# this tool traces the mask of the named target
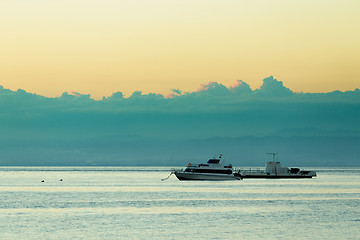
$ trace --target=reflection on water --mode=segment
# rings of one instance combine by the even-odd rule
[[[2,167],[0,171],[0,226],[1,238],[10,239],[56,239],[60,238],[103,239],[142,239],[146,238],[165,239],[183,239],[184,237],[192,239],[230,239],[241,238],[290,239],[296,237],[302,239],[308,238],[323,239],[357,239],[360,234],[360,168],[336,169],[315,169],[319,177],[312,179],[246,179],[242,181],[224,182],[205,182],[178,181],[174,175],[166,181],[159,181],[168,175],[170,168],[148,167],[13,167]]]

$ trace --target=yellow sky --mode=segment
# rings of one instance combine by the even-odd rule
[[[170,89],[177,88],[186,91],[196,90],[203,82],[216,81],[230,87],[236,80],[244,80],[254,89],[260,86],[263,78],[272,75],[294,91],[315,92],[323,92],[337,90],[352,90],[360,87],[360,1],[356,0],[251,0],[60,0],[2,0],[0,4],[0,85],[15,90],[19,88],[46,96],[58,96],[65,91],[76,91],[99,98],[121,90],[127,97],[134,91],[169,93]]]

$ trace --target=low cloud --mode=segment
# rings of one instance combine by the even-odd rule
[[[131,112],[152,110],[159,111],[169,112],[206,111],[220,111],[223,109],[236,111],[246,105],[253,107],[263,100],[265,105],[266,103],[273,102],[288,104],[289,103],[324,103],[328,102],[349,103],[359,103],[360,89],[345,92],[337,91],[326,93],[296,93],[284,86],[283,82],[276,79],[271,76],[264,79],[262,86],[258,89],[252,90],[247,83],[239,80],[229,88],[217,82],[211,82],[202,85],[197,91],[191,92],[184,92],[178,89],[172,89],[172,93],[166,96],[160,94],[152,93],[145,94],[140,91],[136,91],[129,97],[125,99],[122,92],[113,93],[110,97],[105,97],[101,100],[95,100],[91,98],[90,94],[83,94],[76,92],[69,93],[65,92],[59,97],[49,98],[27,92],[23,90],[11,91],[0,86],[0,105],[4,113],[10,110],[21,109],[31,111],[32,109],[47,108],[54,110],[69,111],[75,110],[90,111],[96,112],[97,110],[113,112],[122,112],[131,111]]]
[[[12,147],[4,149],[14,154],[14,158],[26,158],[26,154],[20,154],[23,148],[35,144],[34,148],[46,149],[48,143],[57,153],[70,151],[68,144],[84,142],[84,146],[79,146],[82,150],[87,148],[86,142],[91,141],[94,147],[95,142],[102,142],[103,146],[90,151],[115,151],[118,144],[133,144],[131,148],[135,150],[137,145],[147,148],[148,142],[161,141],[182,141],[190,146],[191,139],[235,138],[242,137],[251,141],[252,137],[258,138],[260,145],[262,137],[268,136],[285,138],[293,136],[310,137],[330,137],[336,139],[347,138],[347,144],[354,138],[358,140],[360,129],[360,90],[342,92],[338,91],[327,93],[296,93],[284,86],[283,82],[277,80],[272,77],[264,78],[262,86],[258,89],[252,90],[247,83],[240,80],[230,87],[214,82],[202,85],[196,92],[185,92],[175,88],[169,96],[154,93],[144,94],[139,90],[126,99],[120,91],[100,100],[93,100],[89,94],[71,93],[64,93],[59,97],[49,98],[21,90],[13,91],[0,87],[0,142],[5,143],[13,143]]]
[[[284,86],[282,81],[279,81],[271,76],[269,77],[264,79],[261,87],[258,91],[257,89],[256,92],[263,95],[272,96],[276,96],[280,97],[285,96],[289,96],[293,95],[293,92],[289,89]]]

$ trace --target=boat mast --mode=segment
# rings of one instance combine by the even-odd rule
[[[224,165],[224,159],[220,159],[222,158],[222,154],[220,154],[219,157],[220,160],[222,160],[222,163],[220,163]]]
[[[275,162],[275,156],[277,156],[278,152],[276,153],[268,153],[266,154],[271,154],[273,157],[273,162]]]
[[[272,154],[273,158],[273,160],[275,171],[275,176],[277,176],[276,164],[275,159],[275,155],[278,161],[278,152],[276,153],[266,153],[268,154]]]

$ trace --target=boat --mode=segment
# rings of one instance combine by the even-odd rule
[[[194,180],[217,181],[241,180],[242,180],[242,176],[239,173],[235,172],[231,164],[225,166],[221,160],[222,154],[220,154],[219,158],[212,158],[208,160],[206,164],[193,164],[189,163],[185,169],[178,170],[174,170],[173,172],[179,180]]]
[[[282,167],[279,161],[275,160],[275,156],[277,158],[278,153],[267,153],[273,155],[273,161],[266,162],[265,166],[265,170],[257,169],[244,169],[246,170],[241,169],[238,171],[244,179],[245,178],[310,178],[315,177],[317,176],[315,171],[309,171],[301,170],[298,168],[294,168]]]

